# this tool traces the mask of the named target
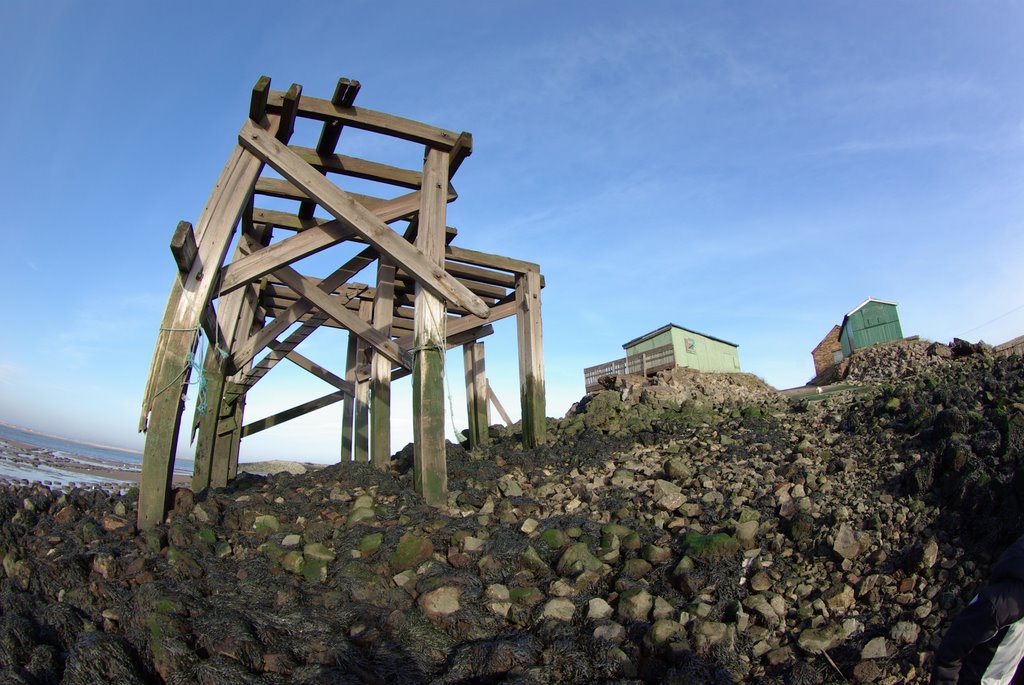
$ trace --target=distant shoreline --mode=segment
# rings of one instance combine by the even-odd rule
[[[0,425],[12,429],[48,438],[55,439],[96,448],[129,453],[139,455],[143,454],[142,450],[111,445],[80,439],[73,438],[27,427],[0,420]]]

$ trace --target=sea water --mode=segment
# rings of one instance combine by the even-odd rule
[[[0,478],[13,481],[24,480],[56,486],[75,484],[108,485],[124,481],[93,474],[85,474],[61,468],[61,464],[76,463],[99,468],[105,468],[137,474],[141,469],[142,453],[132,450],[77,441],[67,438],[24,430],[0,422],[0,440],[23,444],[34,448],[29,455],[15,445],[0,443]],[[193,460],[179,458],[175,462],[175,474],[190,476],[193,469]]]

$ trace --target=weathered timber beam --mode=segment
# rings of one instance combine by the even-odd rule
[[[146,387],[160,389],[144,399],[143,415],[149,414],[151,419],[144,449],[137,519],[139,529],[148,529],[162,522],[168,507],[172,473],[182,412],[182,397],[189,378],[188,355],[195,349],[197,325],[213,294],[217,279],[213,277],[219,270],[242,212],[263,167],[262,161],[238,146],[231,154],[197,223],[196,238],[199,251],[180,290],[173,289],[164,318],[166,330],[161,332],[162,340],[156,347],[152,372],[158,377]],[[270,121],[270,127],[276,127],[276,121]]]
[[[231,367],[236,370],[245,366],[269,343],[314,307],[313,303],[306,298],[294,304],[278,316],[262,331],[253,336],[236,352],[232,354]],[[335,292],[349,280],[376,259],[377,253],[373,248],[367,248],[355,256],[326,278],[321,281],[318,288],[325,293]],[[352,292],[351,297],[356,295]]]
[[[306,96],[299,100],[298,116],[318,120],[337,120],[343,125],[395,137],[446,150],[452,149],[460,137],[454,132],[396,116],[362,108],[339,106],[330,101]],[[284,94],[278,91],[271,91],[268,98],[268,109],[272,112],[278,111],[283,105]]]
[[[356,336],[395,363],[408,367],[413,362],[408,353],[400,348],[388,337],[382,335],[368,323],[363,321],[356,315],[349,311],[333,297],[327,294],[289,267],[283,267],[274,272],[275,276],[312,303],[333,319],[344,326]]]
[[[510,272],[518,275],[529,272],[539,272],[540,268],[538,264],[497,255],[456,247],[449,245],[445,252],[446,259],[473,265]]]
[[[198,248],[192,225],[186,221],[180,221],[172,237],[170,248],[182,279],[186,278],[198,254]]]
[[[487,306],[454,278],[446,273],[441,264],[434,264],[372,213],[326,179],[263,129],[247,121],[239,139],[240,143],[302,189],[335,217],[346,222],[359,233],[372,245],[402,268],[414,276],[422,286],[441,299],[459,304],[479,316],[486,316]],[[441,234],[443,241],[444,229],[442,225]]]
[[[242,438],[248,437],[254,434],[325,407],[344,399],[346,393],[341,390],[310,401],[268,417],[253,422],[243,427],[240,434]]]
[[[517,308],[515,302],[507,302],[490,309],[488,316],[482,319],[474,316],[460,317],[449,317],[445,318],[446,327],[445,336],[452,336],[481,326],[486,323],[492,323],[516,315]],[[413,343],[413,337],[407,335],[398,339],[397,343],[405,349]]]
[[[488,396],[490,401],[504,421],[506,426],[511,426],[512,421],[505,409],[502,405],[490,384],[488,380],[487,386]]]
[[[273,340],[269,343],[271,350],[268,355],[242,375],[238,381],[238,385],[251,388],[261,379],[283,358],[323,324],[326,319],[326,315],[318,312],[316,316],[312,317],[284,340],[280,342]]]
[[[470,292],[482,299],[487,297],[491,298],[500,299],[505,297],[510,293],[507,289],[500,286],[496,286],[469,280],[458,278],[456,279]],[[416,281],[412,276],[403,271],[400,271],[396,277],[396,288],[398,292],[411,293],[415,292]]]
[[[226,266],[221,273],[221,295],[225,294],[246,283],[261,277],[280,267],[357,236],[355,230],[344,222],[335,220],[315,225],[304,231],[253,253]],[[419,192],[414,192],[380,204],[371,212],[382,222],[393,221],[408,214],[411,208],[419,209]]]
[[[414,486],[429,506],[445,506],[448,497],[444,421],[445,301],[451,298],[430,287],[427,282],[417,275],[419,286],[415,295],[415,350],[413,354],[413,433],[414,455],[413,474]],[[418,232],[415,240],[416,252],[435,273],[451,278],[443,271],[446,206],[444,195],[449,159],[447,152],[428,147],[424,162],[424,179]],[[396,265],[411,272],[406,262],[395,258]],[[475,312],[483,317],[490,310],[480,301],[481,311]]]
[[[327,156],[333,154],[340,139],[342,128],[341,122],[337,120],[329,120],[324,122],[316,148],[316,154]],[[336,105],[348,107],[352,106],[360,88],[359,82],[343,78],[338,81],[331,102]],[[302,218],[311,218],[315,210],[315,203],[308,201],[302,202],[298,211],[298,216]]]
[[[305,161],[319,171],[332,173],[417,190],[421,187],[422,173],[340,154],[322,154],[313,149],[294,145],[289,147]]]
[[[350,394],[354,394],[355,390],[355,386],[350,382],[345,380],[304,356],[294,350],[287,353],[285,358],[316,377],[328,383],[338,389]]]

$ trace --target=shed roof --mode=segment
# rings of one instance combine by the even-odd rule
[[[638,344],[663,333],[667,331],[671,328],[675,328],[698,335],[725,344],[738,348],[737,344],[703,333],[677,325],[673,323],[669,323],[655,330],[622,344],[624,349]]]
[[[898,306],[896,302],[888,301],[872,297],[868,297],[868,298],[853,309],[845,315],[844,320],[849,317],[868,304],[868,303],[873,302],[894,306]]]

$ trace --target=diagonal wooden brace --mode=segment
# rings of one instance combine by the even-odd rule
[[[454,277],[446,273],[442,265],[433,263],[374,214],[332,183],[285,145],[276,140],[269,132],[247,120],[239,136],[240,144],[284,176],[338,219],[348,225],[393,262],[412,276],[423,287],[441,299],[455,303],[477,316],[484,317],[488,312],[487,305]]]

